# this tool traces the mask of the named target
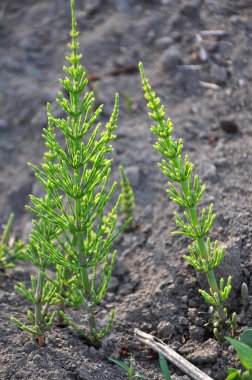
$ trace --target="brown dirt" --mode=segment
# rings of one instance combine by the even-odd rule
[[[247,282],[251,296],[251,237],[252,193],[251,188],[252,108],[251,104],[252,58],[251,49],[252,27],[252,6],[250,0],[190,0],[144,0],[77,1],[81,48],[84,52],[84,63],[90,76],[100,76],[95,88],[98,102],[105,103],[104,122],[111,111],[115,91],[120,93],[121,102],[118,138],[114,143],[115,155],[113,176],[118,180],[118,165],[123,164],[128,172],[135,192],[138,226],[135,231],[121,236],[117,243],[118,261],[114,271],[111,288],[99,311],[100,319],[106,318],[109,310],[116,308],[117,316],[112,331],[99,351],[89,347],[67,328],[60,329],[56,327],[48,334],[46,347],[39,349],[30,339],[29,335],[20,331],[9,322],[9,315],[24,319],[29,304],[13,289],[18,281],[29,282],[29,274],[35,269],[21,265],[0,279],[0,379],[50,380],[63,379],[127,379],[122,370],[108,361],[107,356],[126,358],[132,352],[138,369],[154,380],[162,379],[157,358],[134,340],[133,329],[137,327],[158,336],[216,380],[225,380],[227,366],[237,366],[234,352],[225,344],[218,344],[203,326],[204,321],[197,313],[208,311],[197,290],[205,281],[195,275],[195,271],[185,264],[182,256],[187,250],[187,240],[169,235],[175,228],[173,212],[176,208],[169,200],[165,190],[167,181],[155,163],[161,158],[151,149],[154,140],[149,131],[149,123],[138,72],[127,68],[136,67],[139,60],[143,61],[151,83],[162,99],[173,122],[175,136],[183,138],[185,149],[208,188],[201,205],[207,205],[214,200],[217,217],[211,237],[227,244],[227,254],[219,274],[233,274],[234,288],[229,308],[230,312],[236,310],[239,315],[240,327],[251,326],[251,308],[243,318],[241,312],[240,288],[243,281]],[[70,26],[69,1],[2,0],[0,4],[1,17],[0,22],[0,104],[1,108],[0,127],[0,222],[4,224],[11,210],[16,213],[16,234],[23,238],[27,238],[31,216],[24,209],[29,193],[39,194],[40,189],[25,162],[40,163],[44,149],[41,133],[46,124],[46,101],[50,101],[55,114],[59,111],[54,100],[59,89],[58,78],[62,76],[62,68]],[[210,58],[204,63],[200,60],[195,35],[203,30],[225,29],[225,36],[204,38],[204,44]],[[172,379],[189,379],[171,365]],[[130,112],[125,101],[129,93],[135,106]],[[216,89],[206,88],[201,82],[216,83]],[[198,65],[197,71],[185,65]],[[119,69],[119,75],[110,75]]]

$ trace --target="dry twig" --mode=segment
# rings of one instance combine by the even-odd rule
[[[173,364],[194,380],[214,380],[211,378],[192,364],[177,353],[171,348],[165,344],[157,338],[138,329],[134,330],[136,338],[140,341],[157,352],[160,353]]]

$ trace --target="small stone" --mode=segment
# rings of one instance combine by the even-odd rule
[[[199,342],[203,342],[204,341],[205,329],[201,327],[197,326],[190,326],[189,330],[190,336],[191,339]]]
[[[227,80],[227,71],[225,67],[222,67],[215,64],[212,64],[210,72],[210,75],[214,83],[221,84],[225,84]]]
[[[124,277],[128,272],[128,270],[126,266],[125,265],[122,260],[118,259],[115,264],[113,271],[113,273],[120,277]],[[122,256],[124,256],[124,252],[128,252],[127,251],[126,249],[122,254]]]
[[[15,379],[28,379],[30,374],[29,372],[22,369],[20,370],[19,371],[15,373]]]
[[[38,39],[33,36],[27,36],[23,38],[20,43],[20,48],[27,51],[39,51],[40,49],[40,45]]]
[[[233,47],[233,46],[232,42],[228,41],[219,41],[218,46],[219,53],[226,59],[230,59],[232,53]]]
[[[85,6],[85,11],[89,14],[90,14],[94,13],[98,11],[102,4],[102,0],[91,0],[84,2],[86,3]]]
[[[131,7],[129,3],[129,0],[116,0],[116,7],[117,11],[130,14]]]
[[[129,283],[122,285],[119,289],[119,295],[124,296],[129,294],[133,292],[132,291],[133,287],[131,283]]]
[[[114,292],[118,289],[119,285],[119,281],[118,280],[115,276],[111,276],[110,281],[108,287],[108,291],[113,292]]]
[[[174,46],[172,46],[164,51],[161,56],[161,63],[163,70],[175,68],[178,65],[182,63],[182,56],[181,51],[178,47]]]
[[[23,351],[27,353],[31,353],[30,352],[34,351],[35,348],[37,348],[37,344],[31,341],[28,341],[23,347]]]
[[[178,323],[183,327],[188,327],[189,321],[188,323],[188,319],[182,316],[178,318]]]
[[[166,338],[170,337],[174,330],[174,325],[169,322],[165,321],[161,321],[158,325],[157,327],[159,336],[162,338]]]
[[[44,364],[44,360],[42,356],[38,354],[34,355],[33,359],[33,363],[38,366],[42,366]]]
[[[125,170],[126,174],[128,177],[130,183],[132,187],[133,187],[137,188],[140,182],[140,169],[136,166],[130,166],[132,167],[127,167]]]
[[[3,62],[5,67],[11,71],[19,72],[23,71],[24,68],[17,59],[10,57],[7,56],[4,60]]]
[[[206,157],[201,160],[199,168],[199,172],[200,178],[202,178],[204,180],[212,180],[216,178],[217,170],[215,165]]]
[[[235,134],[239,132],[239,128],[235,120],[233,119],[221,119],[219,122],[220,126],[224,132],[225,132],[229,134]]]
[[[156,47],[161,49],[165,49],[173,43],[173,39],[172,38],[168,36],[163,36],[165,37],[158,38],[155,42]]]
[[[241,252],[237,244],[235,243],[230,242],[227,246],[225,250],[225,253],[222,261],[219,267],[218,268],[218,277],[222,277],[226,278],[227,274],[232,277],[232,289],[240,291],[242,283],[242,279],[241,256]]]
[[[217,347],[217,343],[212,339],[208,339],[201,347],[201,348],[188,355],[187,359],[195,364],[214,363],[217,361],[218,356]]]
[[[192,299],[190,299],[188,305],[190,308],[194,308],[197,307],[198,304],[196,300]]]
[[[8,128],[8,124],[6,120],[2,119],[0,119],[0,131],[6,131]]]
[[[201,0],[190,0],[190,2],[186,2],[185,5],[184,3],[180,9],[180,13],[183,15],[193,18],[198,17],[198,14],[200,10],[201,4]]]
[[[152,43],[155,38],[155,31],[153,30],[151,30],[147,33],[146,38],[147,42]]]
[[[79,368],[79,379],[82,380],[89,380],[93,379],[93,376],[87,366],[84,365]],[[93,355],[96,356],[96,354]]]
[[[45,109],[41,110],[40,110],[36,113],[35,114],[31,120],[31,126],[35,128],[36,127],[38,126],[42,128],[42,127],[46,127],[47,123],[47,114]]]

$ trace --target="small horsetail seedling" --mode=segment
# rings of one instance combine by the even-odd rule
[[[227,320],[227,310],[222,306],[229,296],[231,289],[231,276],[229,276],[225,286],[225,280],[222,277],[218,286],[214,272],[221,262],[224,254],[224,247],[220,248],[217,240],[212,246],[209,236],[206,238],[214,222],[215,218],[213,211],[213,203],[209,208],[208,213],[204,207],[199,218],[196,206],[200,201],[205,190],[205,186],[199,179],[197,175],[192,174],[194,165],[190,162],[187,155],[182,159],[181,152],[183,147],[182,140],[175,141],[171,136],[173,127],[171,120],[165,118],[164,106],[160,104],[160,100],[152,90],[150,85],[145,75],[142,63],[139,64],[145,96],[148,102],[147,106],[150,110],[149,116],[153,119],[156,125],[151,127],[151,131],[159,138],[153,148],[160,152],[164,159],[158,164],[169,179],[176,183],[169,182],[169,188],[167,191],[173,201],[186,210],[183,217],[175,212],[176,224],[180,229],[172,234],[183,235],[193,240],[192,245],[188,247],[190,255],[184,256],[185,260],[197,270],[206,273],[210,289],[209,293],[203,290],[199,290],[207,304],[214,306],[217,312],[214,324],[215,328],[222,327]]]
[[[69,44],[70,53],[66,58],[69,64],[63,68],[67,76],[60,81],[67,94],[65,98],[61,91],[56,101],[66,114],[66,118],[54,118],[48,104],[48,128],[44,130],[43,136],[50,151],[44,155],[42,168],[29,164],[35,170],[36,176],[43,186],[47,194],[45,198],[31,197],[34,207],[26,207],[39,218],[31,237],[29,256],[39,269],[39,280],[32,279],[33,289],[27,291],[20,285],[19,290],[35,304],[35,313],[28,316],[34,327],[29,331],[37,336],[50,326],[55,314],[48,316],[48,307],[57,300],[60,317],[76,331],[93,344],[98,345],[100,340],[110,329],[114,316],[113,311],[107,325],[99,328],[95,317],[95,307],[103,298],[107,290],[116,257],[116,251],[110,253],[115,239],[127,224],[116,230],[117,212],[120,202],[121,196],[109,213],[105,209],[116,187],[116,181],[110,187],[108,183],[110,175],[112,159],[107,156],[112,152],[111,142],[116,137],[113,133],[116,128],[118,112],[118,95],[116,95],[114,108],[110,119],[102,130],[97,120],[102,111],[102,105],[93,111],[94,99],[93,92],[84,92],[89,82],[84,68],[80,63],[82,56],[78,51],[75,7],[74,0],[71,0],[72,24],[71,36],[73,41]],[[83,326],[77,324],[65,313],[65,305],[81,309]],[[44,272],[49,264],[55,266],[57,279],[51,279]],[[64,138],[64,145],[59,143],[58,134]]]
[[[49,306],[55,303],[56,296],[55,296],[58,286],[56,286],[51,282],[46,273],[48,267],[53,265],[53,261],[45,247],[41,238],[45,239],[50,244],[52,245],[60,231],[58,226],[49,224],[47,221],[41,218],[39,221],[33,221],[34,228],[31,233],[29,241],[23,255],[23,259],[31,262],[36,266],[38,273],[37,279],[35,276],[31,276],[31,288],[26,287],[24,284],[20,283],[15,287],[27,300],[33,304],[34,310],[28,310],[27,315],[29,323],[27,326],[19,320],[13,317],[11,319],[18,327],[32,334],[33,338],[37,340],[39,347],[43,345],[45,340],[44,335],[51,327],[57,313],[55,311],[51,313],[49,311]],[[48,207],[55,211],[56,205],[52,198],[48,195],[45,195],[44,202]],[[51,149],[44,156],[53,163],[55,162],[56,156]],[[49,120],[48,130],[53,132],[53,126]],[[50,107],[48,105],[48,111],[50,111]]]
[[[56,311],[49,313],[48,309],[50,305],[54,304],[57,288],[48,278],[46,274],[46,269],[54,263],[46,253],[43,243],[37,241],[37,236],[42,236],[49,242],[54,240],[58,231],[57,227],[51,228],[42,218],[39,222],[33,221],[34,225],[34,229],[31,233],[29,242],[23,256],[24,260],[32,262],[38,269],[38,277],[31,276],[31,281],[32,287],[28,288],[24,284],[20,283],[14,288],[17,290],[34,305],[34,311],[28,310],[27,315],[29,321],[29,325],[26,325],[19,320],[13,317],[11,317],[12,322],[16,324],[20,328],[32,334],[33,338],[37,340],[39,347],[43,345],[45,340],[44,333],[50,329],[54,320],[56,315]],[[52,207],[47,196],[46,195],[45,200],[48,204],[48,206]]]
[[[120,170],[121,178],[121,210],[123,214],[125,222],[126,221],[130,219],[132,220],[130,224],[127,226],[127,230],[129,230],[133,228],[134,217],[135,207],[134,194],[128,178],[122,166],[119,167]]]
[[[6,269],[12,268],[15,266],[15,262],[19,259],[22,259],[23,250],[24,246],[23,242],[19,241],[14,243],[12,247],[10,240],[10,235],[13,223],[14,218],[14,214],[12,213],[11,213],[6,226],[5,226],[4,230],[0,239],[0,274],[5,272]]]

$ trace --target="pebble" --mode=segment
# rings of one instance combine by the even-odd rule
[[[165,37],[158,38],[155,42],[156,47],[161,49],[165,49],[173,43],[173,39],[172,38],[168,36],[163,36]]]
[[[213,339],[208,339],[202,346],[202,347],[192,353],[188,355],[187,359],[195,364],[214,363],[217,361],[218,355],[216,348],[217,344]]]
[[[204,341],[205,329],[201,327],[197,326],[190,326],[189,330],[190,336],[191,339],[199,342],[203,342]]]
[[[168,338],[173,333],[174,329],[174,325],[167,321],[161,321],[158,325],[157,327],[159,336],[162,338]]]
[[[227,80],[227,72],[226,68],[215,64],[212,64],[210,71],[210,75],[213,82],[217,84],[225,84]]]
[[[41,110],[40,110],[36,113],[35,114],[31,120],[31,126],[35,128],[35,127],[40,126],[42,128],[47,126],[47,114],[45,109]]]
[[[133,292],[132,291],[133,287],[131,283],[129,283],[122,285],[119,289],[119,295],[124,296],[129,294]]]
[[[227,276],[232,276],[232,288],[240,291],[242,282],[242,271],[240,257],[241,253],[239,248],[237,244],[235,243],[230,242],[227,246],[225,252],[222,262],[218,268],[218,273],[219,277],[222,277],[227,278]]]
[[[44,362],[44,359],[41,355],[37,354],[35,356],[34,354],[33,360],[32,360],[35,365],[39,366],[43,366]]]
[[[8,128],[8,124],[6,120],[2,119],[0,119],[0,131],[6,131]]]
[[[218,50],[222,57],[226,59],[230,59],[232,54],[233,46],[232,42],[228,41],[219,41],[218,44]]]
[[[130,166],[132,167],[127,167],[125,170],[126,174],[128,177],[129,181],[131,185],[131,186],[137,188],[140,183],[140,171],[139,167],[135,166]]]
[[[160,59],[162,68],[165,70],[167,69],[171,69],[178,65],[182,63],[182,57],[181,50],[176,46],[171,46],[171,47],[165,50],[162,54]]]
[[[131,10],[131,7],[129,3],[129,0],[116,0],[116,7],[117,11],[125,13],[128,13],[129,14]]]
[[[201,4],[201,0],[190,0],[190,2],[185,2],[180,9],[180,13],[183,15],[193,18],[198,17],[198,12],[199,14]]]
[[[119,259],[121,258],[118,258],[115,264],[113,271],[114,274],[115,272],[117,276],[121,277],[125,276],[128,272],[128,270],[126,266],[125,265],[122,260]],[[125,252],[128,250],[123,251]],[[122,255],[123,257],[123,254]]]
[[[20,43],[20,48],[27,51],[39,51],[40,49],[40,45],[38,39],[32,36],[27,36],[23,38]]]
[[[118,289],[119,285],[119,281],[118,280],[115,276],[111,276],[110,281],[108,287],[108,291],[113,292],[114,292]]]
[[[102,5],[102,0],[91,0],[84,2],[86,3],[85,6],[85,11],[89,14],[97,12]]]
[[[35,347],[36,349],[36,344],[34,342],[30,341],[28,341],[23,347],[23,351],[29,353],[32,351],[34,351]]]
[[[93,376],[90,371],[87,367],[87,366],[84,365],[79,368],[79,374],[78,372],[79,378],[81,380],[92,380],[93,378]]]
[[[201,160],[199,169],[200,173],[200,177],[205,180],[212,180],[216,178],[217,172],[216,166],[206,157]]]
[[[5,67],[11,71],[20,72],[24,70],[24,68],[17,59],[10,57],[6,57],[3,62],[4,66]]]
[[[15,379],[28,379],[30,374],[29,372],[21,369],[20,371],[19,369],[19,371],[15,373]]]

